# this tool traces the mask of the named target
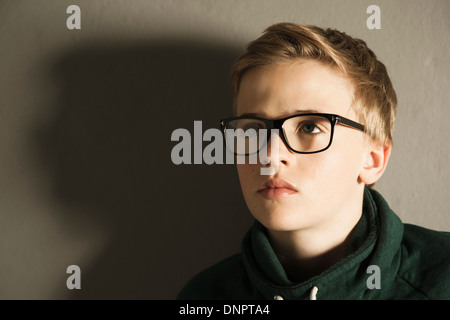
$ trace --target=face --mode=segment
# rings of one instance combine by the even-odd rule
[[[332,144],[328,150],[314,154],[298,154],[290,150],[278,136],[278,152],[268,150],[268,156],[273,165],[278,163],[278,170],[270,175],[261,175],[261,168],[266,166],[262,164],[236,164],[244,197],[252,215],[269,230],[289,231],[320,227],[332,223],[337,223],[344,213],[355,205],[355,195],[361,194],[364,185],[358,178],[364,164],[366,151],[366,145],[363,132],[341,125],[336,125]],[[353,87],[350,81],[337,69],[312,60],[301,60],[255,68],[246,73],[242,79],[236,102],[237,116],[252,115],[268,119],[277,119],[307,111],[313,112],[337,114],[355,121],[359,122],[351,106],[353,99]],[[261,187],[269,180],[279,186],[289,184],[289,188],[272,188],[268,190]]]

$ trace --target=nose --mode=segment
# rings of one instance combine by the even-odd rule
[[[272,129],[270,138],[267,145],[267,155],[266,159],[261,158],[261,163],[267,166],[272,165],[278,166],[279,165],[287,166],[291,163],[291,159],[293,152],[289,149],[281,135],[278,129]]]

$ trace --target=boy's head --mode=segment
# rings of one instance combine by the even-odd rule
[[[351,37],[342,32],[330,29],[324,30],[315,26],[308,26],[291,23],[278,23],[267,28],[262,36],[249,44],[246,50],[239,58],[232,68],[231,75],[233,94],[233,111],[235,115],[240,114],[236,103],[242,78],[250,70],[258,67],[285,62],[294,62],[300,59],[310,59],[320,61],[327,65],[338,67],[351,81],[354,88],[354,94],[352,105],[360,122],[365,125],[367,135],[372,139],[384,145],[392,144],[392,138],[397,100],[396,95],[384,64],[377,60],[376,55],[367,47],[365,42]]]
[[[371,186],[380,178],[386,166],[391,150],[393,125],[395,115],[396,95],[383,64],[377,60],[375,54],[361,41],[334,30],[325,30],[312,26],[305,26],[289,23],[281,23],[269,27],[262,36],[249,44],[246,50],[232,68],[233,110],[236,116],[253,116],[273,120],[307,112],[335,114],[364,125],[364,132],[337,123],[331,133],[330,147],[322,152],[306,154],[293,152],[281,139],[276,153],[268,149],[268,156],[271,163],[277,163],[278,170],[271,176],[260,175],[260,169],[265,164],[237,164],[238,172],[244,197],[251,212],[267,229],[284,231],[318,227],[347,225],[355,216],[347,213],[361,211],[362,193],[365,185]],[[309,121],[301,123],[299,134],[319,137],[330,129],[315,127]]]

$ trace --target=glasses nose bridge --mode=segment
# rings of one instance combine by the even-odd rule
[[[267,128],[268,134],[267,139],[267,143],[269,143],[271,138],[272,129],[277,129],[278,131],[278,135],[281,139],[286,148],[289,150],[291,149],[287,141],[284,133],[283,126],[284,122],[290,118],[283,118],[285,119],[269,120],[267,122]]]
[[[270,122],[270,126],[271,128],[269,129],[279,129],[277,130],[282,131],[282,127],[284,123],[287,119],[279,119],[275,120],[271,120]]]

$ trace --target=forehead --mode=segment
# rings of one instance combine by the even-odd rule
[[[325,113],[333,113],[345,116],[351,115],[353,111],[351,106],[353,101],[353,86],[350,80],[336,67],[330,66],[315,60],[302,59],[294,61],[279,63],[251,69],[243,76],[236,100],[236,112],[238,116],[245,115],[254,115],[269,118],[278,118],[304,111],[313,111]]]

